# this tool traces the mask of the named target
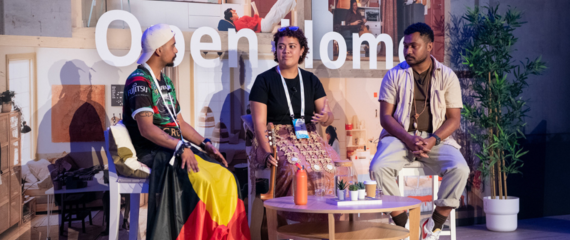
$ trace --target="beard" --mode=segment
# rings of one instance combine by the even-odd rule
[[[408,56],[406,56],[406,63],[407,61],[408,65],[413,66],[420,64],[424,62],[428,59],[429,54],[425,54],[427,55],[422,58],[421,59],[417,57],[418,56],[411,58],[413,59],[408,60]]]
[[[177,56],[173,57],[172,61],[171,62],[166,64],[165,66],[168,67],[173,67],[174,65],[174,61],[176,57]]]

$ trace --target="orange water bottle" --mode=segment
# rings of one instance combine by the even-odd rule
[[[295,163],[298,168],[295,178],[295,186],[294,201],[296,205],[306,205],[307,203],[307,193],[308,189],[307,184],[307,174],[304,168],[304,165],[302,168],[299,163]]]

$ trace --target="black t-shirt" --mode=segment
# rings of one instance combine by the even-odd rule
[[[281,78],[280,74],[276,70],[276,66],[257,76],[250,93],[249,100],[266,104],[267,106],[267,123],[271,122],[275,124],[292,124],[292,120],[290,116],[287,100]],[[313,101],[326,96],[323,86],[319,79],[312,73],[301,69],[301,74],[303,78],[305,97],[305,119],[306,123],[310,123],[314,112],[318,112]],[[300,81],[298,76],[294,79],[285,79],[291,100],[292,107],[296,118],[300,118],[301,106]]]

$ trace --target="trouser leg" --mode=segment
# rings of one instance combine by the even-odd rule
[[[370,167],[371,178],[374,178],[377,183],[378,188],[382,190],[383,194],[395,196],[402,196],[396,182],[396,178],[399,172],[403,167],[406,164],[410,162],[413,156],[408,150],[404,143],[395,137],[385,137],[379,142],[377,151],[371,162]]]
[[[436,206],[457,208],[460,204],[459,201],[465,188],[469,176],[470,170],[464,158],[459,149],[447,144],[442,144],[438,146],[434,146],[428,155],[430,159],[421,159],[427,164],[439,173],[442,177],[442,181],[438,193],[438,199],[434,202]]]

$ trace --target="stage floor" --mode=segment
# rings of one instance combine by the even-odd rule
[[[528,219],[518,221],[518,228],[516,232],[501,233],[488,231],[484,225],[479,225],[462,227],[458,227],[457,232],[457,239],[464,240],[478,240],[482,239],[489,240],[515,240],[538,239],[570,239],[570,215],[563,215],[559,216],[556,216],[544,218]],[[439,238],[442,240],[451,238],[447,236]]]
[[[570,239],[570,215],[564,215],[551,217],[520,220],[517,231],[505,233],[487,231],[485,225],[479,225],[463,227],[458,227],[457,232],[457,239],[462,240],[497,240],[556,239]],[[74,240],[78,239],[87,240],[107,240],[109,236],[102,236],[99,232],[103,229],[102,225],[102,212],[95,211],[93,219],[94,223],[92,226],[86,225],[87,230],[86,234],[81,233],[80,222],[74,222],[72,228],[66,228],[66,236],[58,236],[57,215],[52,217],[51,236],[51,240],[61,239]],[[18,227],[14,227],[0,235],[0,240],[28,240],[45,239],[46,233],[46,225],[44,224],[47,220],[46,215],[39,215],[30,223]],[[128,230],[121,229],[119,233],[119,239],[128,239]],[[139,223],[139,230],[145,228],[146,224],[146,218],[142,217]],[[140,209],[143,217],[146,215],[146,206]],[[144,239],[144,230],[139,232],[139,239]],[[449,240],[450,236],[442,236],[439,240]]]

